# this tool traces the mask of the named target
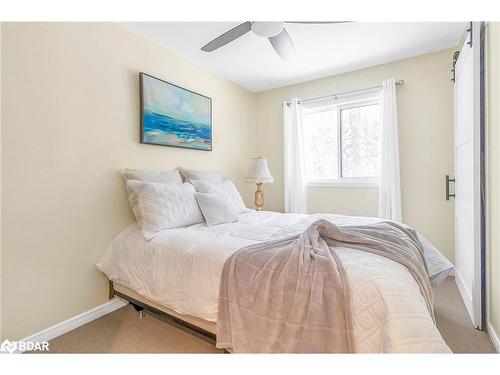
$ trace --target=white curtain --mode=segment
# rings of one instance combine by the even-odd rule
[[[291,100],[290,104],[283,102],[283,109],[284,147],[284,202],[285,212],[290,213],[307,213],[307,194],[305,184],[305,178],[303,136],[303,129],[301,109],[297,98]]]
[[[397,111],[396,90],[395,79],[389,79],[382,83],[381,99],[382,111],[382,125],[381,160],[378,213],[380,217],[397,221],[402,221],[400,178],[399,147]]]

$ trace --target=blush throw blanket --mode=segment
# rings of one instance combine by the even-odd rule
[[[417,282],[430,314],[433,318],[432,295],[422,248],[415,231],[394,222],[384,222],[360,226],[338,226],[326,220],[318,220],[312,224],[300,235],[281,240],[258,244],[241,249],[228,258],[223,267],[220,289],[217,325],[217,346],[238,353],[349,353],[356,352],[353,337],[351,305],[348,278],[335,249],[339,247],[369,252],[388,258],[405,266]]]

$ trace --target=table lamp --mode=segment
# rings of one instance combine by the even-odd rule
[[[256,210],[259,211],[263,209],[264,201],[264,193],[262,189],[262,183],[272,183],[274,180],[268,168],[267,159],[263,159],[259,156],[253,160],[255,160],[251,176],[246,178],[247,182],[256,183],[257,187],[255,194],[255,202]]]

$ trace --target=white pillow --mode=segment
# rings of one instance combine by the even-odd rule
[[[222,172],[216,171],[204,171],[192,170],[181,168],[181,172],[184,177],[185,181],[197,180],[200,181],[221,182],[226,180]]]
[[[126,181],[130,180],[134,180],[146,182],[176,183],[182,183],[182,177],[179,172],[179,170],[169,171],[158,171],[160,172],[143,170],[133,169],[122,169],[121,172],[122,176]],[[138,222],[141,221],[137,218],[141,215],[140,214],[137,209],[137,195],[129,190],[128,192],[128,198],[129,204]]]
[[[188,183],[160,183],[144,182],[133,180],[126,181],[127,190],[131,193],[137,195],[137,204],[136,209],[139,215],[136,218],[139,226],[142,230],[144,236],[147,240],[151,240],[161,231],[174,228],[203,222],[204,220],[196,200],[194,187]]]
[[[241,196],[236,187],[232,181],[228,180],[222,182],[218,182],[198,181],[194,180],[190,181],[194,186],[197,192],[204,193],[221,192],[225,193],[232,202],[239,213],[246,211],[247,209],[243,200]]]
[[[232,201],[227,199],[227,195],[222,192],[212,192],[210,193],[196,193],[196,198],[200,207],[206,222],[207,226],[211,226],[224,223],[229,223],[238,221],[239,213]]]
[[[143,170],[133,169],[122,169],[121,174],[125,180],[136,180],[146,182],[151,182],[174,183],[182,183],[182,177],[179,172],[179,170],[167,171],[158,171],[160,172]]]

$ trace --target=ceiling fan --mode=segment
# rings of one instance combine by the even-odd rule
[[[296,21],[274,22],[255,21],[255,22],[246,21],[222,34],[202,47],[201,50],[207,52],[211,52],[237,39],[250,31],[259,36],[267,38],[278,55],[285,60],[295,56],[295,48],[289,35],[285,28],[285,24],[317,24],[344,23],[349,21],[309,21]]]

